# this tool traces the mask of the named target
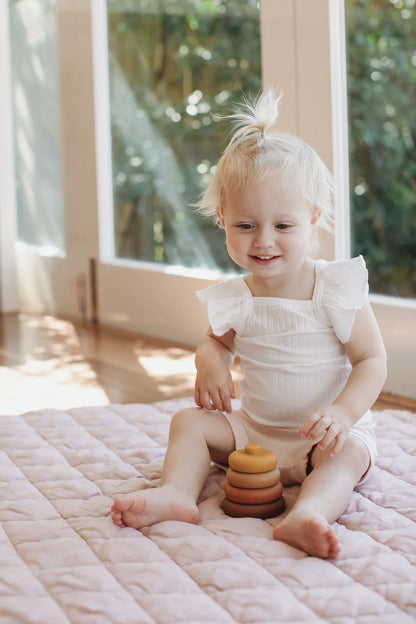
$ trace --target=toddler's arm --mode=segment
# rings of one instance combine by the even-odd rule
[[[379,328],[369,303],[365,303],[365,307],[357,312],[349,341],[345,345],[346,351],[352,366],[352,371],[348,380],[341,393],[330,406],[320,409],[310,416],[300,431],[301,437],[314,439],[320,436],[326,431],[325,435],[318,446],[323,449],[336,440],[330,455],[336,455],[341,449],[351,426],[371,407],[377,398],[385,382],[387,371],[387,359],[385,349]]]
[[[199,344],[196,351],[195,362],[197,370],[194,395],[196,404],[200,407],[211,410],[216,409],[228,412],[232,412],[231,399],[236,397],[230,370],[234,357],[234,329],[219,337],[215,336],[210,328],[206,336]]]

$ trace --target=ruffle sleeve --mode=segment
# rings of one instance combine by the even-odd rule
[[[337,336],[342,343],[348,343],[357,310],[362,308],[368,296],[368,273],[362,255],[346,261],[322,262],[317,275],[317,286],[319,283],[320,306],[326,318],[333,327]]]
[[[252,298],[246,291],[242,278],[238,278],[225,281],[196,292],[196,294],[206,309],[212,330],[215,335],[221,336],[232,329],[238,334],[242,332],[246,323],[247,316],[252,306]]]

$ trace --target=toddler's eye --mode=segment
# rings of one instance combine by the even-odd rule
[[[285,230],[290,228],[291,226],[290,224],[286,223],[280,223],[276,225],[276,228],[281,230]]]
[[[252,227],[252,225],[247,223],[241,223],[243,224],[239,224],[238,227],[243,230],[250,230]]]

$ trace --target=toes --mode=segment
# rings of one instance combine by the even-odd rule
[[[338,556],[340,551],[340,547],[338,539],[332,527],[329,527],[325,535],[326,541],[326,558],[334,558]]]
[[[122,528],[126,526],[122,520],[121,519],[117,520],[119,519],[113,519],[113,523],[118,526]]]
[[[115,500],[113,505],[112,508],[113,511],[120,514],[130,508],[134,499],[129,495],[127,495],[123,497]]]
[[[326,557],[324,558],[330,559],[337,558],[340,552],[340,548],[338,546],[337,548],[333,548],[329,550]]]
[[[111,508],[111,517],[114,524],[122,528],[126,526],[126,525],[123,519],[123,514],[130,508],[132,504],[132,500],[129,496],[125,496],[125,497],[115,500]]]
[[[123,521],[120,515],[118,515],[112,514],[112,522],[116,525],[121,527],[125,526]]]
[[[334,558],[338,556],[341,550],[339,542],[335,534],[332,531],[329,547],[329,551],[328,555],[330,558]]]

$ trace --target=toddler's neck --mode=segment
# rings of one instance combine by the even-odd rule
[[[263,278],[250,273],[244,278],[247,285],[254,297],[271,297],[298,300],[312,300],[315,284],[315,260],[311,258],[307,257],[302,266],[292,272],[267,278]]]

